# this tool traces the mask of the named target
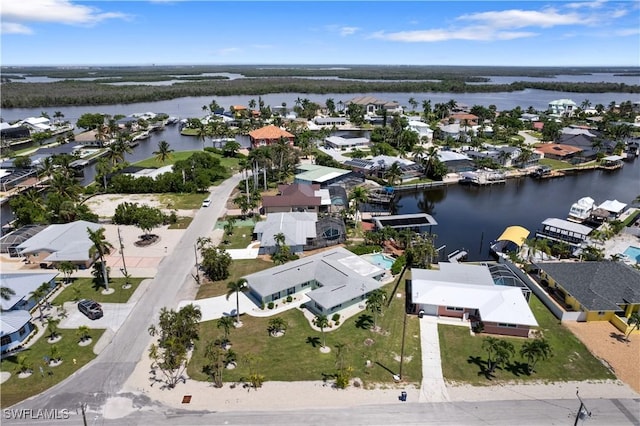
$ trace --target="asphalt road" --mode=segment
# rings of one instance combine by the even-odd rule
[[[141,298],[110,342],[95,360],[56,386],[13,407],[21,409],[66,409],[75,411],[81,403],[87,404],[89,410],[98,411],[108,398],[116,395],[133,371],[143,352],[149,343],[148,327],[157,321],[160,309],[164,307],[175,308],[177,304],[177,297],[183,289],[191,286],[195,263],[195,254],[194,245],[199,237],[207,235],[223,212],[226,201],[233,190],[241,180],[239,173],[211,190],[211,198],[213,202],[210,207],[200,209],[173,252],[164,258],[158,268],[156,275]],[[7,418],[3,416],[3,423],[7,422]]]
[[[294,425],[329,425],[333,426],[346,425],[385,425],[463,425],[467,426],[480,425],[526,426],[531,425],[573,425],[580,406],[578,399],[565,400],[542,400],[438,403],[399,403],[356,407],[345,409],[321,409],[269,412],[245,412],[213,413],[207,412],[142,410],[126,417],[112,420],[95,417],[90,412],[87,416],[87,425]],[[640,400],[595,399],[583,401],[591,416],[578,420],[578,425],[604,425],[639,425]],[[34,425],[83,425],[82,415],[75,412],[67,413],[69,419],[53,420],[42,420],[31,418],[7,421],[7,412],[3,413],[3,424]]]

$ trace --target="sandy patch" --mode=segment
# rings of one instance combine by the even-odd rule
[[[160,196],[155,194],[102,194],[89,198],[85,203],[92,212],[103,218],[110,218],[114,215],[116,207],[120,204],[125,202],[134,203],[141,205],[145,205],[161,209],[166,215],[174,210],[171,205],[163,204],[160,200]],[[176,210],[177,216],[193,216],[195,211],[193,210]]]
[[[630,336],[630,342],[625,342],[623,333],[610,323],[605,321],[594,321],[590,322],[563,322],[587,347],[595,356],[605,361],[611,366],[617,377],[639,393],[640,391],[640,363],[638,362],[640,351],[640,333],[636,332]]]

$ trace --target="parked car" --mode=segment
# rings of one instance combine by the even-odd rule
[[[211,200],[209,199],[205,199],[202,204],[202,207],[209,207],[211,203]]]
[[[83,299],[77,305],[80,312],[82,313],[90,319],[94,320],[103,317],[103,311],[101,305],[93,300]]]

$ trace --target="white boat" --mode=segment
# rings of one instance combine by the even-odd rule
[[[498,256],[505,256],[509,253],[513,252],[518,253],[527,238],[530,234],[530,231],[520,226],[508,226],[503,232],[495,241],[491,242],[490,247],[491,252]]]
[[[596,207],[595,202],[592,198],[588,197],[583,197],[573,204],[572,205],[569,211],[568,220],[578,222],[582,222],[589,218],[592,212]]]

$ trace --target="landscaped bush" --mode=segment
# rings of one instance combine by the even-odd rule
[[[404,255],[400,255],[402,256],[397,257],[392,266],[391,271],[392,274],[395,275],[399,274],[402,270],[406,263],[406,258]]]
[[[274,304],[273,302],[269,302],[267,306],[269,310],[270,309],[274,309]]]
[[[357,255],[369,254],[372,253],[379,252],[381,249],[381,247],[377,245],[356,245],[354,246],[350,246],[346,247],[348,250]]]
[[[289,295],[288,297],[287,295],[286,301],[287,303],[291,303],[293,299],[291,295]]]
[[[332,321],[337,322],[340,320],[340,314],[336,313],[332,316]]]

